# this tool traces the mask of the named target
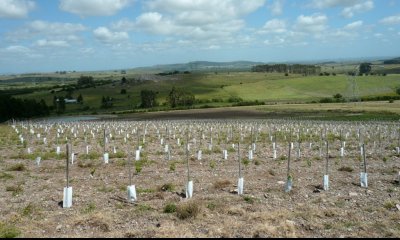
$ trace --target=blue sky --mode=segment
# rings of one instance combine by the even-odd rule
[[[64,70],[88,71],[95,70],[121,69],[160,64],[181,63],[200,60],[211,61],[229,61],[242,60],[270,62],[356,58],[383,56],[400,56],[400,1],[395,0],[207,0],[41,0],[0,0],[0,73],[50,72]]]

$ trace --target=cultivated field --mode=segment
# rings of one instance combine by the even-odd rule
[[[399,182],[400,160],[400,127],[398,122],[332,122],[273,120],[181,120],[177,121],[117,121],[60,123],[24,122],[0,126],[0,207],[0,236],[43,237],[400,237],[400,187]],[[72,208],[63,208],[63,189],[67,186],[66,161],[69,161],[69,184],[73,189]],[[136,201],[128,201],[127,187],[130,183],[136,187]],[[189,180],[193,182],[193,197],[187,198],[186,185]],[[66,159],[66,143],[71,144],[71,156]],[[368,181],[361,182],[360,177],[361,172],[368,173]],[[323,184],[323,175],[329,175],[329,186]],[[103,157],[104,151],[110,155],[108,164]],[[244,179],[243,189],[237,184],[240,177]],[[291,180],[293,184],[291,191],[287,185]],[[141,159],[135,159],[137,150]],[[227,154],[226,160],[223,154],[225,149]],[[57,154],[57,145],[61,151]]]

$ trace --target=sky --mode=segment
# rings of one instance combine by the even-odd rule
[[[112,70],[164,64],[183,63],[194,61],[215,61],[219,62],[244,60],[251,61],[274,62],[325,60],[389,56],[400,57],[400,0],[191,0],[0,0],[0,74],[40,72]]]

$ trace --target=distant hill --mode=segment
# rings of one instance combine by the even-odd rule
[[[397,58],[396,58],[388,60],[383,61],[384,64],[400,64],[400,57],[399,57]]]
[[[161,72],[180,71],[238,71],[244,71],[251,70],[252,67],[256,65],[265,64],[261,62],[242,61],[224,62],[196,61],[194,62],[185,63],[179,64],[155,65],[156,66],[136,68],[133,70],[141,70]]]

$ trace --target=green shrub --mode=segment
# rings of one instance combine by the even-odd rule
[[[176,212],[177,206],[173,203],[168,203],[164,208],[164,213],[172,213]]]
[[[0,222],[0,238],[14,238],[18,237],[21,233],[20,232],[16,227],[12,226],[9,225],[2,222]]]

